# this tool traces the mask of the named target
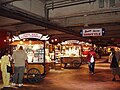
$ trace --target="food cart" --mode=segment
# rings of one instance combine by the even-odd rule
[[[83,64],[87,62],[86,59],[87,53],[89,50],[89,46],[90,48],[91,44],[85,42],[81,42],[77,40],[68,40],[66,41],[60,44],[62,44],[61,48],[62,46],[61,51],[62,52],[60,58],[61,56],[61,59],[62,65],[63,63],[65,68],[69,66],[73,67],[74,68],[78,68],[82,65],[80,64]]]
[[[74,68],[79,68],[82,63],[82,59],[81,54],[82,56],[81,49],[81,45],[80,45],[78,40],[69,40],[65,41],[63,44],[62,42],[61,51],[61,57],[60,55],[61,59],[61,63],[64,64],[64,68],[68,67],[69,66],[73,67]]]
[[[12,45],[14,51],[15,50],[20,46],[24,46],[23,47],[27,54],[28,58],[28,66],[25,71],[25,78],[27,78],[27,80],[31,83],[33,83],[41,81],[46,75],[49,72],[50,68],[50,60],[46,54],[48,54],[48,48],[46,48],[46,41],[44,40],[32,40],[28,39],[30,40],[25,40],[24,37],[24,35],[27,39],[28,37],[31,38],[35,37],[39,38],[37,37],[41,38],[42,37],[38,35],[40,34],[34,33],[26,33],[28,34],[24,33],[26,34],[21,34],[23,35],[19,37],[23,40],[21,41],[22,40],[15,41],[9,45]]]
[[[82,61],[81,57],[61,57],[61,61],[64,65],[64,68],[68,67],[66,66],[69,65],[74,68],[79,68],[82,63]]]

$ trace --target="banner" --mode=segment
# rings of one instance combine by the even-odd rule
[[[31,38],[41,39],[42,35],[43,34],[35,33],[23,33],[25,34],[20,34],[19,37],[20,39]]]

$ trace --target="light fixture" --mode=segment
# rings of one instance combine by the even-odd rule
[[[57,39],[54,40],[57,41]]]

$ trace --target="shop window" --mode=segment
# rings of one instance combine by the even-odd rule
[[[98,4],[99,2],[99,8],[104,8],[104,0],[99,0]]]
[[[109,0],[109,5],[110,7],[114,7],[115,5],[115,0]]]

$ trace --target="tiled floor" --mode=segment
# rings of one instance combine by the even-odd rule
[[[117,75],[116,79],[118,80],[114,81],[110,81],[112,80],[112,77],[109,66],[109,63],[103,62],[107,59],[105,58],[101,58],[103,59],[100,59],[96,62],[95,73],[94,75],[90,75],[88,72],[88,68],[87,64],[81,66],[80,69],[65,69],[57,70],[51,69],[49,73],[47,75],[41,82],[33,84],[27,83],[29,82],[24,81],[24,86],[20,88],[16,87],[6,88],[8,89],[1,89],[4,90],[28,90],[26,89],[33,90],[120,90],[120,79]]]

